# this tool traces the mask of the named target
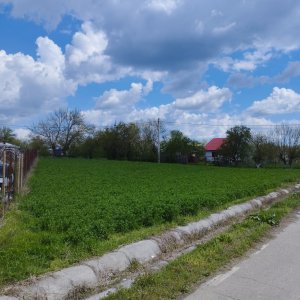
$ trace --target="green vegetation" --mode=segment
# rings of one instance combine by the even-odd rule
[[[160,271],[154,274],[149,274],[141,276],[134,284],[132,288],[122,290],[117,293],[106,298],[107,300],[128,299],[132,300],[137,299],[151,300],[158,299],[176,299],[181,295],[190,292],[194,284],[201,282],[207,277],[213,274],[232,260],[241,256],[257,242],[263,238],[274,223],[268,221],[271,216],[279,222],[285,215],[295,208],[300,205],[300,194],[290,197],[286,201],[275,204],[270,210],[258,212],[256,219],[251,216],[239,224],[234,224],[230,230],[217,236],[217,237],[205,244],[197,247],[197,249],[190,253],[182,256],[169,264]]]
[[[166,228],[209,213],[246,197],[262,194],[284,182],[290,182],[299,179],[299,170],[223,168],[216,167],[144,163],[136,162],[74,159],[50,159],[41,159],[29,183],[29,193],[18,200],[17,208],[8,213],[4,223],[0,230],[0,285],[59,268],[91,256],[100,255],[121,245],[157,233]]]

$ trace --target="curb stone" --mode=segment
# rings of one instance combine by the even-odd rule
[[[165,253],[171,252],[175,248],[184,245],[185,241],[193,239],[203,235],[213,228],[223,223],[227,220],[236,217],[241,216],[250,211],[271,203],[281,196],[284,196],[300,189],[300,183],[291,188],[279,190],[260,197],[255,198],[245,203],[232,206],[224,210],[219,213],[215,213],[206,218],[199,221],[190,223],[184,226],[179,226],[160,235],[147,240],[144,240],[127,245],[120,248],[116,251],[108,253],[99,258],[85,261],[76,266],[66,268],[40,277],[36,279],[28,285],[21,285],[11,288],[7,288],[8,292],[17,297],[0,296],[0,300],[39,299],[55,300],[64,299],[73,294],[80,288],[95,288],[101,284],[106,283],[115,275],[119,274],[127,269],[133,261],[137,261],[142,264],[150,261]]]
[[[128,257],[123,253],[122,253],[118,251],[116,252],[108,253],[99,258],[83,262],[83,264],[91,268],[95,273],[98,279],[98,281],[106,281],[107,279],[115,274],[120,273],[127,269],[130,265],[130,261]]]
[[[130,262],[134,261],[135,260],[139,262],[140,263],[145,263],[155,258],[162,253],[157,242],[153,240],[143,240],[138,242],[124,246],[118,250],[118,252],[123,253],[129,258]]]

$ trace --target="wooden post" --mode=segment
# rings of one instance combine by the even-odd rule
[[[16,153],[15,155],[14,166],[14,191],[15,193],[19,193],[19,157]]]
[[[6,181],[5,176],[6,178],[6,152],[7,151],[3,150],[3,157],[2,161],[3,165],[2,174],[2,190],[3,202],[5,199],[5,195],[6,189],[5,185]]]
[[[18,156],[18,193],[22,192],[21,191],[21,160],[22,158],[20,153]]]
[[[20,156],[20,192],[23,186],[23,181],[24,169],[23,171],[24,167],[24,156],[23,152]]]
[[[157,139],[158,137],[158,142],[157,155],[158,163],[160,163],[160,120],[158,117],[158,129],[157,133],[158,131],[158,135]]]
[[[2,216],[4,219],[5,214],[6,198],[6,185],[5,187],[6,181],[6,152],[4,148],[3,152],[2,163],[3,164],[2,171],[2,200],[3,212]]]

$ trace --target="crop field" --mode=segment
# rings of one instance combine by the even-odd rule
[[[97,160],[69,159],[41,159],[29,183],[29,192],[18,199],[16,207],[7,216],[0,230],[0,286],[10,282],[59,268],[91,256],[99,255],[120,245],[157,232],[169,226],[184,222],[193,216],[200,215],[231,204],[239,199],[264,193],[284,183],[300,180],[300,169],[260,169],[228,168],[194,165],[179,165]]]

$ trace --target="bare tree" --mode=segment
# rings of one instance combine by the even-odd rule
[[[300,126],[295,126],[287,124],[282,124],[275,127],[273,135],[273,140],[278,152],[278,156],[281,161],[286,165],[291,166],[295,159],[299,157],[300,135]]]
[[[80,111],[76,110],[68,111],[70,110],[59,109],[53,113],[45,120],[33,125],[30,129],[34,135],[39,137],[52,149],[53,155],[58,144],[62,147],[63,154],[66,155],[71,145],[79,141],[87,134],[93,132],[94,127],[86,124],[82,115]]]
[[[267,135],[260,133],[255,133],[257,134],[252,134],[251,145],[252,143],[252,159],[253,159],[255,163],[257,168],[259,168],[263,165],[267,163],[273,163],[277,161],[278,160],[276,147],[274,143],[269,138],[269,136],[273,136],[274,134]]]

